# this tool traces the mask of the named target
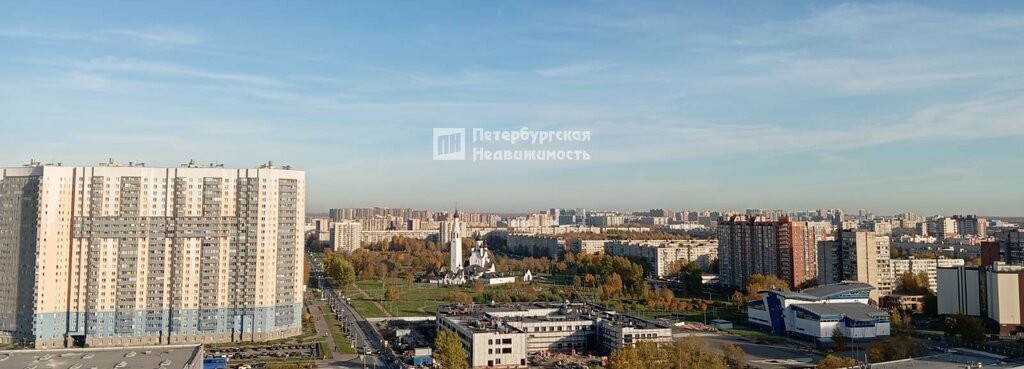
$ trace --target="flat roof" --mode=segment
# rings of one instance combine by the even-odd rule
[[[582,303],[525,302],[521,303],[507,303],[464,305],[448,305],[438,307],[437,313],[474,332],[499,331],[504,332],[519,331],[505,322],[548,322],[602,320],[617,326],[644,329],[670,328],[656,322],[622,314],[593,305]],[[528,313],[509,316],[502,313]]]
[[[878,318],[888,318],[889,314],[866,304],[860,303],[852,302],[850,303],[820,303],[794,304],[790,306],[802,308],[814,313],[822,317],[830,316],[828,317],[842,316],[859,321],[872,321]]]
[[[789,291],[767,290],[758,291],[758,293],[762,293],[766,292],[779,294],[788,298],[815,301],[842,294],[863,291],[869,291],[876,288],[870,284],[858,282],[841,282],[839,283],[823,285],[805,289],[800,291]]]
[[[126,363],[120,368],[140,368],[179,369],[196,360],[202,360],[201,354],[202,346],[197,344],[191,345],[144,346],[136,347],[86,348],[28,350],[8,350],[0,351],[0,367],[7,368],[70,368],[80,365],[79,369],[103,368],[101,369],[113,368],[122,362]]]
[[[1009,369],[1022,367],[1023,363],[1003,363],[998,359],[990,356],[961,352],[955,353],[945,353],[934,355],[908,359],[878,363],[873,363],[871,368],[914,369],[964,369],[967,365],[980,363],[983,368]]]

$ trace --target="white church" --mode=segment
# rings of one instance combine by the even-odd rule
[[[458,285],[479,281],[485,285],[496,285],[512,283],[519,279],[525,282],[533,281],[532,272],[528,270],[520,277],[510,273],[497,273],[489,251],[481,240],[476,241],[469,256],[468,264],[463,262],[462,251],[462,234],[459,214],[457,209],[453,216],[449,246],[450,258],[448,268],[443,270],[441,277],[429,279],[431,283]]]

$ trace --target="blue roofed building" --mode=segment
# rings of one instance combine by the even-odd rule
[[[867,283],[853,282],[843,282],[805,289],[799,292],[770,290],[757,291],[762,295],[762,299],[748,302],[748,322],[753,326],[758,327],[776,334],[813,341],[816,345],[824,347],[831,346],[833,331],[838,328],[847,339],[857,341],[872,340],[890,335],[890,325],[888,313],[869,305],[869,294],[875,288]]]

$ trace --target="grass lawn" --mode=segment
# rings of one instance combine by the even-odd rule
[[[343,331],[341,322],[336,319],[332,310],[326,306],[322,306],[321,311],[331,331],[334,342],[340,353],[345,354],[356,354],[355,350]]]
[[[740,328],[733,328],[731,329],[724,329],[724,331],[744,337],[752,339],[757,343],[768,344],[778,344],[786,341],[787,338],[775,336],[759,331]]]
[[[371,301],[358,299],[352,299],[351,304],[356,310],[359,314],[365,318],[376,318],[387,317],[387,315],[375,305]]]
[[[383,301],[384,289],[380,280],[362,280],[355,283],[367,293],[373,301],[377,301],[393,316],[433,316],[437,306],[448,303],[447,299],[449,294],[453,290],[458,290],[474,296],[476,295],[470,287],[445,286],[423,283],[413,283],[411,287],[405,280],[388,281],[388,285],[395,285],[399,291],[399,299],[395,301]],[[366,317],[386,317],[383,312],[369,300],[353,299],[352,304],[360,314]]]

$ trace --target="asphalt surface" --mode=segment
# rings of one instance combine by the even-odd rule
[[[702,337],[712,349],[719,350],[722,345],[730,343],[738,346],[744,351],[748,364],[762,369],[787,368],[801,368],[812,367],[824,357],[799,349],[781,345],[767,345],[754,343],[736,335],[716,334]]]
[[[337,319],[344,324],[345,331],[357,351],[357,355],[344,355],[338,354],[336,349],[332,349],[332,355],[330,359],[317,362],[318,366],[326,368],[368,368],[385,369],[400,368],[401,366],[389,348],[384,347],[381,336],[366,319],[360,315],[333,288],[322,270],[320,257],[309,254],[312,278],[316,278],[326,300],[322,303],[332,308],[337,315]],[[328,339],[333,347],[333,338],[328,328]]]

